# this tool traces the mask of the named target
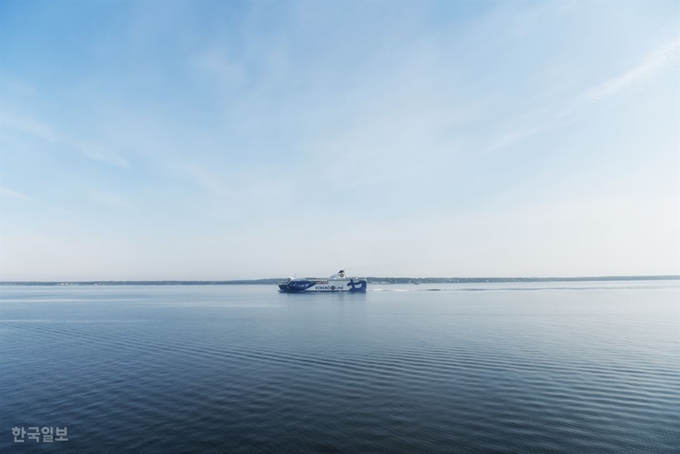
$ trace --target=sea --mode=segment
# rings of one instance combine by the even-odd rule
[[[366,294],[281,294],[274,285],[232,285],[0,286],[0,453],[504,453],[680,453],[680,280],[659,281],[423,284],[419,285],[370,284]]]

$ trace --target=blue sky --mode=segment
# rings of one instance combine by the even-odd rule
[[[380,276],[566,276],[680,274],[680,4],[676,1],[564,1],[549,2],[395,1],[292,2],[152,1],[137,2],[77,1],[0,1],[0,280],[165,279],[230,279],[330,273],[344,267],[353,274]]]

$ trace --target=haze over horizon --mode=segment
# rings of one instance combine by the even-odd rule
[[[226,280],[298,275],[329,275],[342,267],[355,276],[554,277],[680,275],[680,5],[677,1],[409,2],[221,2],[217,1],[129,2],[64,2],[0,0],[0,281],[175,280]]]
[[[353,276],[368,279],[369,284],[377,283],[384,284],[418,284],[422,283],[435,285],[444,284],[495,283],[540,283],[555,282],[578,283],[606,282],[661,281],[680,280],[680,275],[655,275],[653,276],[591,276],[569,277],[505,277],[501,278],[495,277],[452,277],[432,276],[425,277],[393,276]],[[113,280],[97,279],[77,281],[69,280],[43,281],[28,280],[10,281],[0,281],[0,285],[17,285],[21,286],[30,285],[114,285],[232,285],[267,285],[281,283],[290,277],[275,277],[252,279],[214,280]],[[326,277],[317,275],[318,276],[295,276],[299,278],[311,278]],[[425,291],[433,289],[422,289]]]

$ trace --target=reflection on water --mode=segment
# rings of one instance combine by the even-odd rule
[[[69,426],[69,442],[40,445],[41,452],[318,452],[474,452],[498,450],[521,452],[673,452],[680,444],[680,343],[678,313],[680,286],[676,281],[652,282],[524,283],[374,286],[365,294],[279,294],[274,286],[0,287],[0,451],[16,449],[10,427]]]

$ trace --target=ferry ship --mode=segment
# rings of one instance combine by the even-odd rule
[[[339,272],[327,278],[301,278],[291,277],[285,282],[278,284],[280,292],[287,293],[333,292],[366,292],[367,287],[367,283],[366,279],[346,278],[344,270],[340,270]]]

